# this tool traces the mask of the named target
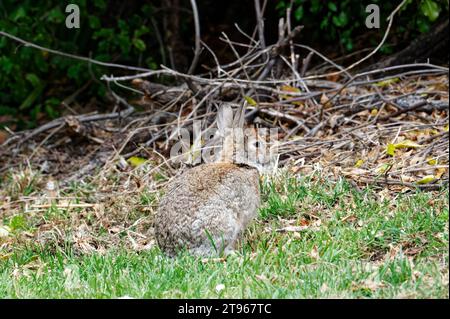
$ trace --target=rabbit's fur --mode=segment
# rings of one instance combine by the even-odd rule
[[[217,122],[219,130],[224,140],[224,144],[218,162],[199,165],[188,170],[175,178],[169,183],[164,196],[161,200],[155,219],[155,234],[158,245],[168,255],[175,256],[178,251],[185,249],[195,255],[208,256],[232,252],[237,240],[250,221],[256,216],[260,201],[259,176],[258,170],[253,167],[233,163],[232,159],[236,146],[232,146],[233,141],[226,129],[240,124],[232,121],[233,113],[230,107],[222,106],[218,115]]]

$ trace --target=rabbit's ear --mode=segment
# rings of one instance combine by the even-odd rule
[[[233,148],[234,150],[233,141],[233,111],[230,105],[225,103],[220,106],[217,117],[217,123],[219,135],[222,139],[222,149],[220,155],[219,161],[224,162],[233,163]]]
[[[217,124],[219,132],[224,136],[227,128],[232,128],[233,126],[233,112],[231,106],[227,104],[224,104],[220,106],[218,113],[217,120]]]
[[[233,125],[234,128],[241,128],[241,130],[244,126],[245,114],[245,103],[242,103],[238,109],[234,118]]]

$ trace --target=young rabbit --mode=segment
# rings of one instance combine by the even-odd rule
[[[233,113],[231,107],[224,104],[219,110],[217,121],[219,132],[223,139],[223,147],[218,162],[203,164],[192,168],[172,180],[167,187],[166,192],[160,203],[155,219],[155,234],[158,245],[168,256],[174,256],[181,250],[187,250],[194,255],[203,256],[218,255],[222,253],[227,254],[233,250],[237,240],[250,221],[256,216],[260,201],[259,174],[257,168],[233,163],[233,158],[236,151],[242,150],[243,144],[234,144],[232,127],[243,127],[243,110],[242,107],[233,124]]]

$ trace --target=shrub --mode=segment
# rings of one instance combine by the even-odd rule
[[[10,33],[31,42],[50,48],[84,56],[89,56],[96,60],[142,66],[148,68],[156,68],[153,48],[157,46],[148,18],[152,15],[152,6],[141,2],[130,3],[122,1],[114,1],[96,0],[92,1],[80,0],[76,2],[80,9],[80,29],[69,29],[64,26],[66,17],[65,8],[68,3],[54,0],[40,1],[38,6],[31,0],[20,1],[4,0],[1,5],[0,30]],[[66,58],[24,46],[4,37],[0,37],[0,121],[5,125],[18,125],[20,129],[34,126],[40,117],[53,118],[59,116],[61,101],[72,94],[75,90],[91,79],[97,78],[108,70],[95,65],[89,65],[84,62]],[[105,86],[97,81],[90,86],[90,96],[102,97],[105,92]]]

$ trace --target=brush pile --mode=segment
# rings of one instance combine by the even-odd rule
[[[120,171],[129,171],[147,160],[161,174],[170,177],[177,168],[169,161],[170,149],[182,127],[192,132],[193,121],[201,121],[203,130],[214,125],[218,105],[225,102],[236,107],[242,103],[246,104],[246,125],[279,129],[278,144],[278,167],[286,167],[294,173],[308,174],[312,169],[320,169],[334,179],[348,178],[357,188],[368,184],[388,186],[393,190],[412,188],[437,189],[448,183],[448,122],[448,68],[427,64],[411,64],[351,73],[355,65],[345,68],[328,59],[313,49],[293,42],[300,30],[299,26],[286,33],[280,32],[280,40],[275,44],[265,47],[251,38],[250,44],[232,42],[225,34],[223,39],[237,57],[234,62],[222,65],[212,51],[204,45],[217,64],[206,68],[208,72],[197,75],[186,74],[165,68],[122,77],[102,76],[110,87],[126,88],[134,95],[126,100],[111,89],[110,95],[115,105],[112,113],[72,115],[57,119],[31,131],[13,133],[1,146],[1,174],[22,165],[28,165],[40,172],[58,179],[63,185],[89,177],[111,167]],[[169,79],[177,85],[168,86],[157,83]],[[312,60],[316,60],[316,66],[309,69]]]

